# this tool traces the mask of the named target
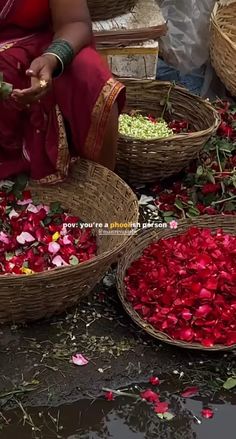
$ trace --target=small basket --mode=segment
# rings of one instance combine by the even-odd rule
[[[126,243],[129,238],[126,234],[120,235],[98,235],[98,255],[92,259],[75,267],[69,266],[27,276],[21,275],[0,276],[0,323],[33,321],[60,313],[75,304],[84,296],[89,293],[100,280],[110,266],[124,250]],[[54,201],[59,201],[64,208],[73,215],[79,216],[82,220],[91,223],[107,223],[116,222],[120,223],[137,222],[138,218],[138,202],[132,190],[116,175],[104,167],[82,159],[72,170],[69,178],[64,182],[57,185],[41,186],[34,184],[30,187],[33,198],[47,204]]]
[[[101,0],[88,0],[88,4],[91,16],[93,21],[96,21],[110,19],[126,13],[130,11],[135,5],[137,2],[137,0],[105,0],[107,1]]]
[[[226,6],[222,6],[217,2],[212,13],[211,20],[210,52],[212,64],[217,74],[229,92],[234,96],[236,95],[236,79],[235,75],[236,69],[236,1]]]
[[[151,114],[156,117],[161,117],[163,110],[163,104],[169,95],[169,101],[172,105],[173,119],[188,119],[195,131],[191,133],[184,133],[175,135],[164,139],[148,140],[139,140],[129,137],[120,134],[118,142],[117,163],[117,171],[120,176],[130,183],[134,184],[155,182],[158,179],[163,179],[178,173],[186,167],[192,159],[196,158],[208,140],[217,130],[219,123],[219,117],[215,109],[206,101],[192,94],[185,89],[177,86],[169,82],[163,82],[152,80],[145,80],[121,79],[127,88],[127,105],[124,111],[137,110],[144,114]]]
[[[120,260],[118,264],[117,279],[118,294],[124,308],[134,322],[150,335],[163,342],[183,348],[207,351],[217,351],[232,350],[236,348],[236,345],[230,346],[215,345],[214,347],[210,348],[205,347],[198,343],[191,343],[175,340],[166,334],[156,330],[149,324],[145,322],[126,299],[126,294],[124,280],[127,270],[133,262],[141,256],[144,250],[150,243],[163,238],[169,238],[185,232],[189,227],[194,226],[202,228],[209,228],[213,230],[221,228],[227,233],[236,235],[236,225],[235,216],[227,216],[219,215],[214,217],[206,216],[182,221],[178,223],[178,229],[174,230],[169,228],[165,229],[146,230],[141,232],[134,236],[127,246],[126,252]]]

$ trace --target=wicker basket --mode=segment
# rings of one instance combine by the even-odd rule
[[[125,290],[124,279],[127,270],[132,263],[140,257],[146,247],[152,242],[164,238],[168,238],[183,233],[192,225],[204,228],[211,228],[212,230],[216,230],[221,227],[225,232],[236,235],[236,225],[235,216],[223,216],[219,215],[214,217],[204,216],[190,220],[186,220],[179,222],[178,229],[174,230],[170,229],[171,228],[165,229],[146,230],[141,232],[134,236],[127,246],[126,252],[120,260],[118,264],[117,280],[118,294],[125,310],[136,324],[137,324],[150,335],[159,340],[179,347],[191,349],[211,351],[230,350],[235,349],[236,345],[229,347],[218,345],[211,348],[206,348],[200,344],[196,343],[190,343],[174,340],[166,334],[156,330],[150,325],[144,321],[125,298]]]
[[[107,1],[101,0],[88,0],[88,4],[91,15],[93,21],[96,21],[110,19],[123,14],[130,11],[135,5],[137,2],[137,0],[105,0]]]
[[[145,80],[121,79],[127,87],[127,107],[124,112],[132,110],[139,110],[145,114],[151,114],[157,117],[161,117],[163,110],[163,104],[169,93],[169,99],[172,105],[174,119],[188,119],[191,124],[194,128],[195,132],[175,135],[165,139],[149,140],[139,140],[121,135],[119,137],[117,159],[117,171],[120,176],[130,183],[149,183],[154,182],[158,179],[166,178],[183,170],[189,163],[192,159],[196,158],[198,154],[211,136],[217,129],[219,122],[219,118],[217,113],[209,103],[183,89],[168,82]]]
[[[93,288],[102,277],[111,264],[115,261],[122,252],[128,239],[127,235],[106,235],[98,237],[98,255],[94,258],[75,267],[65,267],[29,276],[0,276],[0,323],[24,321],[31,321],[51,316],[56,313],[60,313],[77,302]],[[104,167],[87,161],[81,160],[73,169],[69,178],[64,183],[47,187],[35,185],[31,186],[33,198],[48,203],[55,201],[60,201],[63,207],[73,214],[78,215],[83,221],[100,223],[123,222],[137,222],[138,216],[138,205],[135,195],[127,185],[116,175]]]
[[[217,74],[225,86],[232,95],[236,96],[236,78],[235,74],[236,70],[236,1],[226,6],[222,6],[217,3],[216,4],[211,17],[211,27],[210,48],[211,60]]]

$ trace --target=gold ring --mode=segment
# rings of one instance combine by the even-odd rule
[[[40,88],[42,88],[42,89],[47,87],[48,86],[48,82],[44,80],[40,80]]]

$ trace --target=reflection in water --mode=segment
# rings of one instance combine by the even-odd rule
[[[171,439],[216,439],[235,439],[236,424],[235,419],[235,401],[225,401],[225,404],[219,403],[219,397],[214,401],[215,405],[211,404],[215,412],[215,417],[211,420],[203,420],[201,425],[197,424],[194,415],[199,418],[203,403],[199,398],[185,400],[177,395],[172,395],[169,399],[172,413],[176,415],[172,421],[162,422],[153,411],[151,406],[144,402],[137,402],[125,397],[120,397],[111,402],[100,399],[95,401],[83,400],[71,405],[65,405],[57,409],[37,408],[26,409],[27,415],[32,417],[33,431],[28,418],[24,426],[22,409],[4,413],[6,419],[11,419],[10,425],[4,425],[1,435],[1,439],[51,439],[55,438],[66,439]]]

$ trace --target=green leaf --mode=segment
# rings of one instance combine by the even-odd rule
[[[170,223],[172,221],[176,220],[176,217],[170,217],[172,216],[168,217],[165,217],[164,219],[166,223]]]
[[[44,226],[45,226],[49,225],[52,221],[52,218],[49,216],[47,216],[43,221]]]
[[[197,177],[201,177],[204,173],[204,171],[203,166],[198,166],[196,173]]]
[[[183,210],[184,206],[181,200],[177,199],[175,202],[174,206],[175,204],[175,208],[176,207],[181,210]]]
[[[25,268],[29,268],[29,264],[28,261],[25,261],[23,264],[24,269]]]
[[[158,413],[157,415],[159,418],[163,420],[164,418],[164,414]]]
[[[188,212],[190,215],[196,217],[194,216],[198,216],[200,215],[200,211],[196,208],[192,207],[188,210]]]
[[[171,102],[168,101],[166,105],[167,105],[167,111],[170,113],[174,112],[173,111],[173,107],[171,103]]]
[[[164,419],[169,421],[173,419],[175,416],[171,413],[167,412],[165,413],[164,414]]]
[[[236,211],[236,205],[232,202],[229,201],[225,203],[224,206],[224,211],[232,212]]]
[[[174,212],[172,211],[165,211],[164,213],[163,211],[163,216],[166,217],[168,217],[173,216]]]
[[[0,82],[0,99],[5,99],[10,96],[13,90],[13,86],[11,84],[4,82],[3,83],[3,78],[1,75]]]
[[[235,386],[236,388],[236,377],[231,377],[227,379],[223,385],[223,388],[227,390],[230,390],[234,388]]]
[[[222,152],[222,151],[227,153],[231,153],[233,151],[234,147],[232,144],[232,143],[227,142],[223,142],[218,146],[220,151]]]
[[[58,214],[63,213],[63,210],[61,206],[60,202],[52,202],[50,205],[50,212],[54,214]]]
[[[14,195],[18,198],[20,198],[22,197],[22,193],[26,187],[28,182],[28,178],[27,175],[23,174],[21,174],[17,176],[13,187],[13,191]]]
[[[74,255],[72,255],[69,260],[70,265],[75,266],[77,266],[79,263],[79,259]]]
[[[212,203],[216,201],[216,195],[214,194],[208,194],[208,195],[203,197],[203,201],[202,199],[204,205],[207,206],[211,205]]]
[[[8,261],[12,259],[14,255],[14,253],[8,252],[6,253],[5,254],[5,259]]]

